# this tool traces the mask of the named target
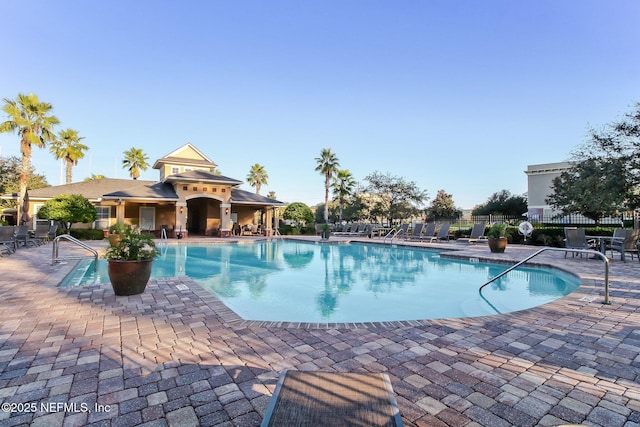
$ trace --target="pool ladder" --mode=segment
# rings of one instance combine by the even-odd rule
[[[541,253],[547,251],[553,251],[579,253],[589,254],[600,257],[605,263],[605,274],[604,278],[605,286],[605,295],[603,304],[611,305],[609,298],[609,260],[603,253],[593,250],[558,248],[546,247],[539,250],[517,263],[513,265],[501,273],[493,277],[479,288],[479,293],[482,299],[492,308],[498,313],[500,313],[500,311],[496,309],[494,305],[487,300],[482,293],[483,288],[503,276],[510,272]]]
[[[75,244],[92,253],[94,258],[94,271],[96,271],[97,267],[98,252],[86,244],[68,234],[63,234],[54,238],[53,242],[52,255],[52,265],[59,261],[64,260],[85,259],[87,255],[83,256],[69,256],[63,257],[59,256],[59,241],[63,239]]]

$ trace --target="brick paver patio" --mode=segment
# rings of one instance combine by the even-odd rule
[[[280,371],[287,369],[351,372],[388,372],[406,426],[521,426],[575,424],[599,426],[640,426],[640,264],[636,259],[623,264],[617,257],[611,264],[611,305],[603,305],[603,262],[565,256],[561,253],[544,253],[537,261],[569,270],[581,275],[584,284],[569,296],[537,308],[509,314],[473,318],[360,325],[310,325],[246,322],[238,319],[213,296],[186,277],[151,281],[144,295],[115,298],[109,285],[58,289],[57,285],[70,270],[72,262],[51,266],[51,244],[35,248],[23,249],[0,260],[0,426],[85,426],[254,426],[260,423]],[[491,255],[485,245],[439,244],[438,248],[454,248],[459,256],[483,258]],[[497,258],[519,260],[536,249],[512,245]]]

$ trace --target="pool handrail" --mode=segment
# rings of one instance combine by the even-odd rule
[[[86,258],[86,256],[68,256],[63,258],[58,256],[59,248],[59,240],[65,239],[75,244],[92,253],[94,258],[94,271],[96,271],[97,267],[98,252],[93,248],[79,240],[68,234],[61,234],[54,238],[52,248],[52,264],[50,265],[54,265],[57,261],[65,259],[67,260],[82,259]]]
[[[483,288],[536,256],[541,253],[547,251],[555,251],[579,253],[590,254],[602,258],[605,263],[605,275],[604,279],[605,283],[605,295],[603,304],[610,305],[611,303],[609,299],[609,260],[606,255],[598,251],[593,250],[577,249],[562,248],[544,247],[515,264],[504,271],[488,280],[488,281],[479,288],[479,293],[482,299],[499,314],[501,313],[486,299],[482,293]]]

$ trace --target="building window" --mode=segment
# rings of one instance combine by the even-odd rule
[[[177,167],[172,167],[171,169],[171,173],[174,174],[178,174],[179,172],[179,168]]]
[[[217,192],[217,188],[212,188],[212,192],[215,192],[213,193]]]
[[[207,192],[207,187],[203,187],[202,191],[205,192]]]
[[[183,186],[183,191],[187,191],[188,190],[188,186],[184,185],[186,186]]]
[[[221,190],[222,193],[225,193],[226,191],[225,187],[224,189],[223,187]]]
[[[193,191],[197,191],[197,187],[194,186],[192,189]]]
[[[110,224],[110,220],[111,206],[96,206],[97,218],[94,224],[94,229],[107,229]]]

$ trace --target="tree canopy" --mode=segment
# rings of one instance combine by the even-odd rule
[[[427,190],[422,190],[412,181],[407,181],[403,178],[381,173],[376,171],[364,178],[369,184],[367,190],[372,196],[372,201],[371,216],[381,216],[387,218],[388,222],[392,223],[394,219],[403,219],[419,215],[428,195]]]
[[[123,168],[128,169],[130,176],[136,181],[140,176],[142,171],[146,171],[149,166],[148,160],[148,156],[144,153],[142,149],[132,147],[132,148],[124,152]]]
[[[427,217],[435,219],[440,218],[447,218],[460,217],[462,214],[462,210],[456,207],[451,194],[447,193],[443,190],[439,190],[426,211]]]
[[[21,159],[15,156],[8,157],[0,157],[0,194],[5,194],[18,193],[20,187]],[[46,187],[49,185],[46,180],[45,176],[40,174],[36,174],[33,167],[31,166],[28,173],[27,189],[34,189]],[[0,200],[0,206],[7,207],[16,207],[15,202],[4,200]]]
[[[256,194],[260,194],[261,185],[265,185],[268,184],[268,175],[264,167],[257,163],[251,167],[250,171],[247,176],[247,180],[250,186],[256,187]]]
[[[58,221],[63,228],[68,231],[71,227],[73,223],[89,223],[97,220],[97,212],[95,208],[88,199],[81,195],[76,194],[74,195],[61,195],[49,200],[44,203],[38,212],[38,218]]]
[[[505,189],[491,195],[485,203],[477,206],[472,211],[472,215],[496,215],[519,216],[528,211],[527,199],[523,196],[512,195],[510,191]]]
[[[85,152],[89,147],[79,142],[85,137],[80,137],[77,131],[69,128],[68,129],[60,131],[57,138],[51,142],[50,150],[56,159],[63,159],[66,165],[66,184],[70,184],[72,181],[72,169],[74,165],[77,165],[79,159],[84,158]]]
[[[283,215],[284,219],[296,221],[296,224],[303,225],[314,220],[313,212],[307,205],[301,202],[295,202],[288,205],[285,209]]]
[[[629,181],[621,178],[624,174],[624,166],[620,160],[610,159],[604,161],[597,159],[586,159],[573,165],[569,171],[564,172],[553,180],[552,186],[553,192],[546,200],[549,205],[559,210],[562,215],[574,213],[582,215],[597,222],[604,216],[612,216],[624,209],[625,201],[625,196],[628,192]]]

